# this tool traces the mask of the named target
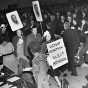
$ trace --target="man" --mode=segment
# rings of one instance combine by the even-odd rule
[[[26,38],[25,45],[24,46],[24,50],[25,56],[26,56],[30,58],[31,58],[31,53],[29,47],[31,42],[35,41],[40,43],[42,40],[42,38],[40,34],[38,33],[37,32],[37,27],[35,25],[33,28],[32,26],[32,31]]]
[[[68,66],[68,70],[70,70],[72,72],[71,75],[77,76],[76,68],[74,60],[74,56],[76,55],[80,42],[79,35],[78,36],[78,31],[74,29],[75,30],[70,29],[70,25],[67,23],[65,23],[64,26],[65,31],[64,31],[63,35],[63,39],[67,50],[68,60],[69,61]]]

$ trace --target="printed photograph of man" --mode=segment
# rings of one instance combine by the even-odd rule
[[[12,22],[16,24],[20,24],[19,23],[17,19],[16,15],[12,14],[11,17]]]

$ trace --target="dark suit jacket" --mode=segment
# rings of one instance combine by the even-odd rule
[[[77,30],[73,30],[70,29],[66,30],[65,31],[63,34],[63,39],[67,50],[68,58],[73,58],[77,51],[80,44],[80,40],[79,35]]]

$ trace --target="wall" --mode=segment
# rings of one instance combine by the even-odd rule
[[[24,7],[33,5],[31,4],[32,0],[0,0],[0,8],[7,8],[8,6],[9,5],[18,3],[16,4],[19,4],[19,7]],[[69,0],[39,0],[41,4],[46,3],[44,4],[48,4],[51,5],[49,4],[61,3],[65,3]]]

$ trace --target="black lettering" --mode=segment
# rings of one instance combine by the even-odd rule
[[[66,60],[68,58],[61,58],[61,59],[53,63],[53,66],[57,65],[55,64],[61,63],[61,62]]]
[[[59,45],[61,43],[59,42],[55,43],[57,44],[53,44],[49,47],[52,48]]]
[[[62,47],[57,47],[57,48],[50,50],[49,53],[51,53],[56,52],[54,51],[64,48]]]

